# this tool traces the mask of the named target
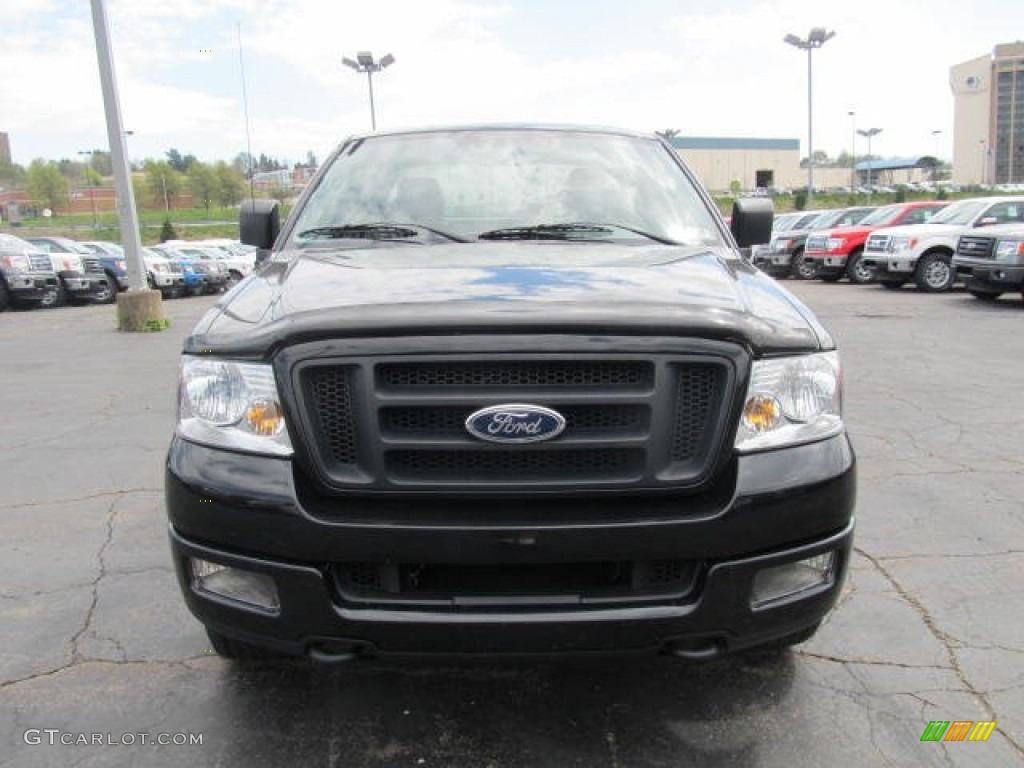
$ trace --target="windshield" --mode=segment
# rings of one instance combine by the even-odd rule
[[[548,130],[486,129],[373,136],[353,141],[342,149],[302,209],[295,224],[290,244],[304,246],[342,239],[404,241],[415,242],[495,240],[538,239],[657,242],[720,246],[722,239],[714,217],[668,150],[657,140],[600,133]]]
[[[868,215],[861,220],[860,224],[867,225],[878,225],[882,226],[890,224],[898,218],[903,210],[901,206],[886,206],[878,209]]]
[[[0,250],[9,253],[37,253],[42,251],[34,245],[15,236],[0,233]]]
[[[820,219],[814,223],[814,229],[822,229],[833,228],[852,225],[859,222],[870,213],[876,209],[872,207],[871,208],[841,209],[827,212]]]
[[[989,203],[985,201],[978,201],[968,200],[955,203],[944,209],[931,218],[929,223],[959,225],[969,224]]]

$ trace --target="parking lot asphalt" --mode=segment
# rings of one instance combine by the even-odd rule
[[[987,306],[962,292],[934,295],[837,284],[789,283],[837,335],[846,376],[846,414],[861,466],[856,555],[841,603],[815,638],[789,654],[731,657],[701,665],[656,658],[533,663],[391,664],[236,666],[213,655],[202,630],[184,608],[170,563],[162,496],[162,463],[173,425],[177,356],[182,340],[213,297],[165,302],[172,329],[157,334],[119,334],[110,306],[0,314],[0,539],[0,766],[552,766],[1004,766],[1024,764],[1024,414],[1018,404],[1024,388],[1024,304],[1017,295]],[[921,742],[922,733],[930,721],[997,721],[988,742]]]

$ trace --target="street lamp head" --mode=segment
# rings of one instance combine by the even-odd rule
[[[882,128],[871,128],[866,130],[858,129],[858,134],[870,138],[875,136],[882,132]]]
[[[815,27],[811,29],[808,38],[808,42],[815,47],[819,47],[821,46],[835,35],[835,31],[828,31],[822,27]]]
[[[347,66],[357,71],[360,69],[359,64],[355,61],[347,57],[343,57],[342,61],[343,65]]]
[[[366,67],[371,67],[374,63],[372,53],[367,51],[362,51],[357,53],[356,58],[360,65]]]
[[[395,57],[389,53],[380,59],[379,65],[381,69],[385,68],[389,66],[395,62]]]
[[[806,42],[797,36],[790,33],[784,38],[784,42],[799,48],[804,48],[808,47]]]

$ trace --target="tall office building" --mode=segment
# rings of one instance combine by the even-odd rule
[[[1024,42],[996,45],[993,53],[953,66],[950,71],[950,85],[954,95],[954,130],[953,181],[964,184],[991,184],[1024,183]]]

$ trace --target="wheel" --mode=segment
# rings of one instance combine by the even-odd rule
[[[817,263],[813,260],[804,259],[804,249],[799,249],[793,255],[791,265],[791,274],[795,279],[804,280],[814,279],[817,275],[818,268]]]
[[[286,657],[281,653],[223,635],[209,628],[205,628],[213,650],[222,657],[242,661],[268,661],[279,660]]]
[[[955,281],[955,273],[948,256],[940,253],[926,253],[920,258],[917,266],[915,279],[918,289],[927,292],[944,292],[949,290]]]
[[[995,292],[972,289],[968,289],[969,293],[976,298],[983,301],[992,302],[996,301],[1002,294],[1002,292]]]
[[[879,283],[883,288],[891,290],[898,290],[902,288],[906,281],[907,280],[878,280]]]
[[[876,278],[876,271],[874,267],[869,267],[863,264],[863,253],[861,249],[857,249],[851,253],[848,259],[846,270],[848,276],[851,282],[857,284],[868,284],[874,282]]]
[[[65,304],[66,296],[62,279],[58,277],[56,286],[52,289],[46,292],[39,305],[44,308],[51,308],[63,306]]]
[[[819,279],[827,283],[836,283],[843,277],[842,273],[838,273],[830,272],[832,273],[820,274],[818,275]]]
[[[0,313],[9,307],[10,303],[9,291],[4,281],[0,278]]]
[[[115,302],[117,292],[115,279],[109,275],[106,275],[106,285],[94,294],[93,302],[99,304],[110,304]]]

